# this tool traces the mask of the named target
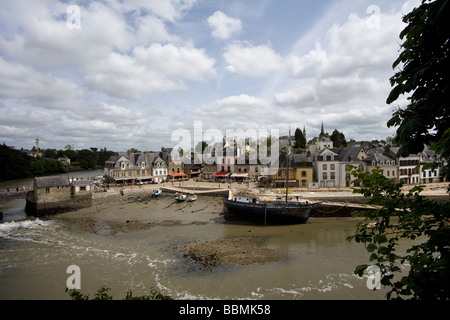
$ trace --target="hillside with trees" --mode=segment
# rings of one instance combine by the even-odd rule
[[[0,146],[0,166],[2,169],[0,172],[0,181],[18,179],[36,176],[61,173],[76,169],[94,169],[99,167],[103,167],[105,161],[111,156],[117,152],[109,151],[105,148],[98,150],[98,148],[94,148],[79,150],[74,150],[68,145],[64,150],[48,149],[42,150],[40,156],[37,157],[31,156],[22,150],[18,150],[13,147],[4,144]],[[69,158],[72,165],[68,166],[59,161],[60,158]]]

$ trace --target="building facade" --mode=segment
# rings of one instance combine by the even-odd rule
[[[120,153],[116,156],[111,157],[105,162],[104,173],[107,182],[112,183],[121,183],[125,184],[140,183],[159,183],[167,181],[168,172],[167,163],[159,157],[159,153],[145,152],[139,153]]]

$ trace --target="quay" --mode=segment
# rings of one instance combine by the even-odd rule
[[[87,206],[95,206],[97,202],[112,197],[150,197],[155,189],[162,189],[163,193],[173,194],[177,192],[182,192],[188,194],[196,194],[201,197],[210,196],[224,198],[231,198],[233,194],[245,193],[258,198],[262,201],[280,201],[285,198],[284,188],[257,188],[253,182],[237,183],[209,182],[201,182],[190,180],[179,182],[170,182],[155,184],[119,185],[110,185],[106,187],[98,187],[91,185],[86,181],[78,181],[74,183],[70,183],[64,179],[64,183],[60,183],[59,187],[49,183],[48,179],[54,181],[57,177],[36,178],[35,185],[36,190],[14,190],[0,193],[0,206],[14,199],[27,199],[27,205],[34,204],[34,210],[46,212],[54,206],[55,213]],[[367,199],[359,194],[354,194],[351,188],[325,188],[319,189],[291,188],[288,194],[289,201],[309,201],[317,204],[315,209],[311,213],[310,217],[350,217],[354,211],[373,210],[377,207],[367,205]],[[439,201],[448,201],[450,198],[445,185],[435,185],[425,189],[421,194],[427,198]]]

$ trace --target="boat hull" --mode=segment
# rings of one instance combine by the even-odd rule
[[[225,218],[228,220],[240,220],[268,224],[302,224],[307,223],[310,213],[313,207],[313,204],[297,203],[280,204],[276,203],[264,203],[258,204],[235,201],[227,199],[222,199],[225,207]]]

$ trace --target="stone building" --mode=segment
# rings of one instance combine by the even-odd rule
[[[80,182],[76,184],[72,184],[67,174],[62,175],[39,177],[35,177],[33,186],[33,190],[29,191],[26,198],[26,211],[33,215],[38,215],[55,214],[61,212],[87,207],[92,205],[92,195],[90,183]]]

